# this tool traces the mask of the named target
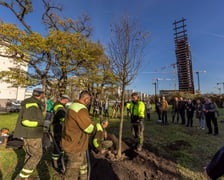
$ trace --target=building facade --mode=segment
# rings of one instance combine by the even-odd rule
[[[12,87],[12,84],[4,82],[2,78],[0,78],[0,87],[1,85],[0,92],[0,107],[5,107],[7,102],[10,101],[19,101],[24,100],[25,96],[25,94],[26,88],[18,86],[16,87]],[[10,58],[0,56],[0,62],[1,66],[0,67],[0,71],[5,71],[9,70],[10,67],[14,67],[18,64],[15,64],[14,60]],[[26,70],[26,71],[28,70],[28,66],[22,66],[20,67]],[[0,48],[1,54],[4,53],[4,48]]]
[[[179,90],[180,92],[193,93],[194,93],[194,83],[193,79],[192,62],[190,47],[189,42],[188,44],[187,30],[185,29],[186,25],[185,23],[186,19],[182,19],[173,23],[174,27],[174,31],[175,31],[174,35],[175,45],[175,49],[177,64],[178,76]]]

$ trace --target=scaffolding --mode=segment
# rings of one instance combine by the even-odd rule
[[[183,18],[182,19],[173,23],[175,32],[174,34],[176,59],[177,61],[177,69],[178,73],[179,91],[181,92],[190,93],[194,93],[194,84],[193,79],[192,62],[191,55],[190,46],[188,42],[187,31],[185,28],[186,26],[185,21],[187,20]]]

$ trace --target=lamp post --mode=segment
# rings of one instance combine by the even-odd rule
[[[158,78],[154,78],[156,79],[151,79],[157,81],[152,84],[155,85],[155,90],[156,94],[155,92],[156,95],[158,91],[159,94],[159,88],[158,90],[159,86],[159,85],[158,81],[161,79]]]
[[[223,84],[223,93],[224,91],[224,82],[219,83],[218,81],[217,85],[222,84]],[[220,87],[220,89],[221,89],[221,88]]]
[[[198,92],[200,95],[200,84],[199,71],[196,71],[196,73],[198,81]]]
[[[155,82],[151,84],[155,85],[154,86],[155,90],[155,97],[156,95],[157,87],[157,83]]]
[[[202,70],[204,71],[193,71],[196,73],[198,82],[198,93],[200,93],[200,80],[199,73],[201,72],[202,73],[206,73],[206,70]]]

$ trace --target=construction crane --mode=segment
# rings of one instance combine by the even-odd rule
[[[169,80],[167,81],[174,80],[176,79],[164,78],[154,78],[151,80],[157,81],[151,84],[155,85],[155,95],[156,95],[158,91],[159,93],[159,81],[164,80]]]
[[[224,91],[224,82],[218,82],[217,85],[223,84],[223,93]]]
[[[175,63],[171,63],[173,64],[170,64],[166,66],[161,67],[158,72],[156,69],[154,72],[142,72],[145,73],[156,73],[161,74],[170,73],[172,74],[173,72],[174,76],[174,90],[176,90],[177,80],[177,65],[179,64]],[[198,86],[198,93],[200,93],[200,79],[199,74],[201,73],[205,73],[208,71],[204,70],[201,70],[197,71],[193,71],[194,74],[195,72],[197,76]],[[169,68],[172,67],[173,69],[173,71],[162,71],[164,70],[168,68]],[[160,78],[156,78],[158,79],[157,82],[157,90],[158,88],[158,80],[163,80]],[[223,92],[224,90],[224,81],[223,83]],[[162,79],[164,80],[168,80],[168,79]],[[152,79],[155,80],[157,79]],[[169,81],[170,80],[172,79],[169,79]]]
[[[165,73],[163,74],[167,73],[171,73],[172,74],[173,72],[174,76],[174,79],[164,79],[158,78],[158,80],[170,80],[174,80],[174,88],[176,91],[176,83],[177,85],[176,81],[177,77],[177,73],[176,69],[177,65],[176,63],[171,63],[173,64],[170,64],[166,66],[161,67],[158,72],[156,69],[154,72],[142,72],[145,73],[152,73],[161,74]],[[168,68],[169,68],[172,67],[173,69],[173,71],[162,71],[164,70]],[[158,88],[158,81],[157,82],[157,90]],[[155,78],[154,80],[156,80]]]
[[[221,94],[221,88],[219,87],[213,87],[218,90],[219,94]]]

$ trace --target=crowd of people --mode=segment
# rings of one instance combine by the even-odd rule
[[[93,113],[92,111],[93,118],[97,116],[101,118],[99,123],[95,123],[91,120],[90,113],[91,108],[89,106],[92,97],[88,91],[82,91],[79,96],[79,99],[72,101],[68,95],[62,95],[56,100],[50,97],[45,103],[43,102],[44,96],[44,91],[39,88],[34,89],[31,97],[24,100],[21,104],[22,107],[19,113],[16,126],[14,133],[14,137],[24,139],[24,144],[25,158],[23,166],[15,179],[27,179],[32,176],[33,173],[40,161],[44,150],[49,150],[48,148],[53,141],[52,156],[52,166],[64,176],[60,178],[68,180],[71,179],[88,179],[88,168],[89,164],[88,149],[90,146],[94,152],[101,154],[111,154],[110,150],[114,150],[113,153],[117,153],[116,149],[117,145],[114,144],[112,140],[109,139],[106,129],[109,124],[109,100],[104,101],[96,99],[93,103]],[[121,104],[115,103],[112,108],[117,111],[113,112],[112,116],[117,117],[117,113]],[[112,135],[111,136],[114,140],[116,138]],[[46,112],[45,109],[45,105],[47,105]]]
[[[26,153],[25,160],[22,168],[16,179],[27,179],[32,175],[42,156],[44,149],[48,148],[47,143],[42,141],[44,138],[53,141],[52,159],[52,164],[54,168],[64,174],[63,179],[88,179],[88,148],[90,147],[97,153],[103,154],[112,152],[117,153],[117,151],[114,147],[114,142],[109,139],[106,129],[109,124],[109,117],[116,118],[122,109],[121,103],[116,99],[111,105],[108,99],[104,100],[95,99],[91,104],[91,94],[87,91],[82,91],[79,96],[79,100],[73,100],[68,107],[67,105],[71,100],[68,95],[62,95],[56,100],[51,98],[47,100],[46,104],[42,101],[44,97],[44,91],[39,88],[33,90],[32,97],[26,99],[22,102],[22,106],[17,121],[14,136],[24,139],[24,149]],[[172,123],[182,124],[187,127],[191,127],[195,126],[194,117],[198,120],[197,126],[202,129],[208,128],[208,134],[218,135],[218,122],[217,124],[218,109],[216,103],[209,98],[205,98],[204,103],[199,99],[195,100],[189,99],[185,100],[181,97],[175,97],[169,105],[165,97],[158,97],[155,102],[155,111],[158,116],[158,121],[163,127]],[[151,120],[152,104],[148,101],[142,101],[137,93],[132,93],[131,98],[125,104],[128,119],[130,119],[132,135],[135,141],[134,149],[141,152],[144,142],[144,120]],[[100,122],[96,123],[92,121],[90,115],[92,109],[92,118],[96,117],[100,117]],[[168,119],[168,108],[170,104],[171,108],[171,120]],[[109,114],[109,106],[112,112],[111,117]],[[45,105],[47,106],[44,118]]]
[[[205,99],[203,103],[202,100],[198,99],[194,100],[192,99],[188,99],[184,100],[183,97],[175,97],[170,105],[171,105],[172,121],[171,119],[170,123],[179,123],[188,127],[198,126],[200,128],[204,130],[207,126],[208,131],[207,133],[209,134],[218,135],[219,131],[218,130],[217,116],[218,118],[219,114],[218,108],[215,102],[213,102],[211,98],[207,97]],[[158,122],[161,122],[161,125],[167,125],[169,124],[167,120],[167,113],[168,103],[165,97],[162,97],[162,101],[160,97],[157,99],[155,104],[156,108],[155,107],[158,117]],[[194,119],[197,119],[197,122],[194,122]]]

